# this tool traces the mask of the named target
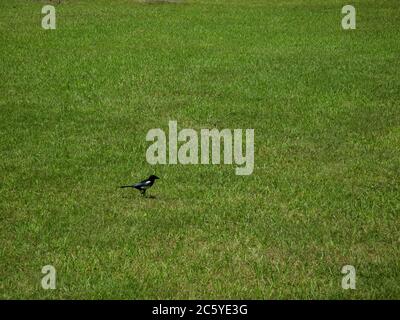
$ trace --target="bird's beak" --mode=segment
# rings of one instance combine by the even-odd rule
[[[156,176],[155,179],[160,179],[160,178]]]

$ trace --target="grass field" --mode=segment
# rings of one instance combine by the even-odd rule
[[[0,144],[0,298],[75,299],[215,299],[245,298],[254,299],[367,299],[400,298],[400,5],[398,0],[352,0],[357,10],[357,30],[345,31],[341,29],[341,8],[348,3],[336,0],[197,0],[174,4],[148,4],[130,0],[63,1],[56,5],[57,30],[41,29],[43,1],[8,0],[0,2],[0,105],[1,109]],[[253,128],[255,132],[255,168],[252,176],[235,176],[234,165],[148,165],[146,133],[153,128],[167,129],[169,120],[177,120],[179,128]],[[155,198],[141,198],[138,192],[116,188],[122,184],[134,183],[154,173],[161,178],[149,192]],[[42,266],[50,264],[57,269],[57,290],[42,290]],[[354,264],[357,274],[357,290],[343,290],[341,267]]]

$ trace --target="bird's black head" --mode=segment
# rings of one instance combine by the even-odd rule
[[[152,175],[147,179],[149,180],[153,180],[160,179],[160,178],[154,175]]]

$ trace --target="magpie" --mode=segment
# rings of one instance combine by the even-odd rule
[[[141,195],[144,196],[147,189],[151,187],[154,183],[156,179],[160,179],[160,178],[154,175],[151,175],[149,178],[138,183],[131,185],[122,186],[119,188],[134,188],[140,191]]]

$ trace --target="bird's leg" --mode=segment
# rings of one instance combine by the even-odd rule
[[[145,196],[145,194],[146,190],[144,189],[145,190],[141,190],[141,195],[144,196]]]

